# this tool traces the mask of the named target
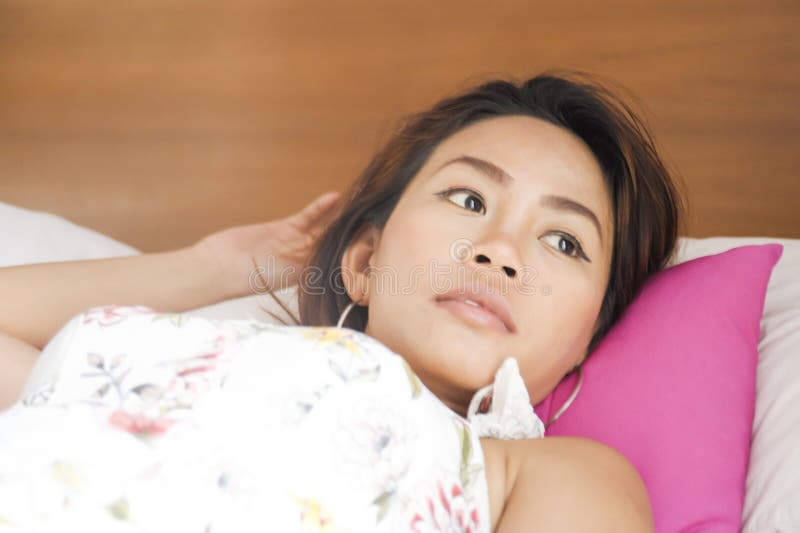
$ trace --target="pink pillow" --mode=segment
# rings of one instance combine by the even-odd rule
[[[580,436],[603,442],[625,455],[642,476],[650,495],[657,533],[740,531],[755,400],[755,377],[761,321],[767,284],[773,268],[784,250],[781,244],[740,246],[719,254],[702,257],[667,268],[650,279],[629,308],[584,364],[582,388],[571,406],[546,431],[547,436]],[[534,408],[542,419],[548,421],[572,392],[578,377],[572,374]]]

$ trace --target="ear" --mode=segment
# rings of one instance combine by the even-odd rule
[[[342,280],[349,297],[359,305],[365,306],[369,304],[372,274],[371,269],[374,264],[374,256],[378,248],[381,232],[373,226],[368,226],[351,243],[342,256]]]

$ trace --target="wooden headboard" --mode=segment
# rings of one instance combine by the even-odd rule
[[[149,252],[189,244],[217,228],[286,216],[326,189],[344,189],[358,174],[401,116],[428,106],[444,96],[496,76],[525,77],[554,66],[592,72],[627,87],[636,98],[664,156],[684,184],[690,211],[688,235],[800,237],[800,31],[800,3],[791,0],[683,1],[465,2],[461,1],[385,3],[355,2],[345,7],[332,2],[141,0],[135,2],[6,0],[0,2],[0,201],[59,214]]]

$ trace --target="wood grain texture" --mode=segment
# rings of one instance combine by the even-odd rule
[[[691,214],[687,234],[698,237],[716,235],[800,237],[800,149],[800,2],[763,0],[513,2],[362,2],[282,1],[206,3],[183,0],[141,0],[134,2],[0,0],[0,201],[57,213],[149,252],[185,245],[218,228],[286,216],[325,190],[342,189],[355,178],[401,117],[426,107],[447,95],[496,76],[527,77],[552,66],[590,71],[625,86],[651,128],[663,156],[684,182]]]

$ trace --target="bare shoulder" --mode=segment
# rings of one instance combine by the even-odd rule
[[[592,440],[575,437],[546,437],[548,438],[517,441],[497,441],[482,439],[485,456],[492,511],[492,531],[522,531],[534,524],[542,532],[583,531],[599,532],[612,531],[650,532],[654,530],[651,507],[647,490],[637,471],[623,455],[609,446]]]

